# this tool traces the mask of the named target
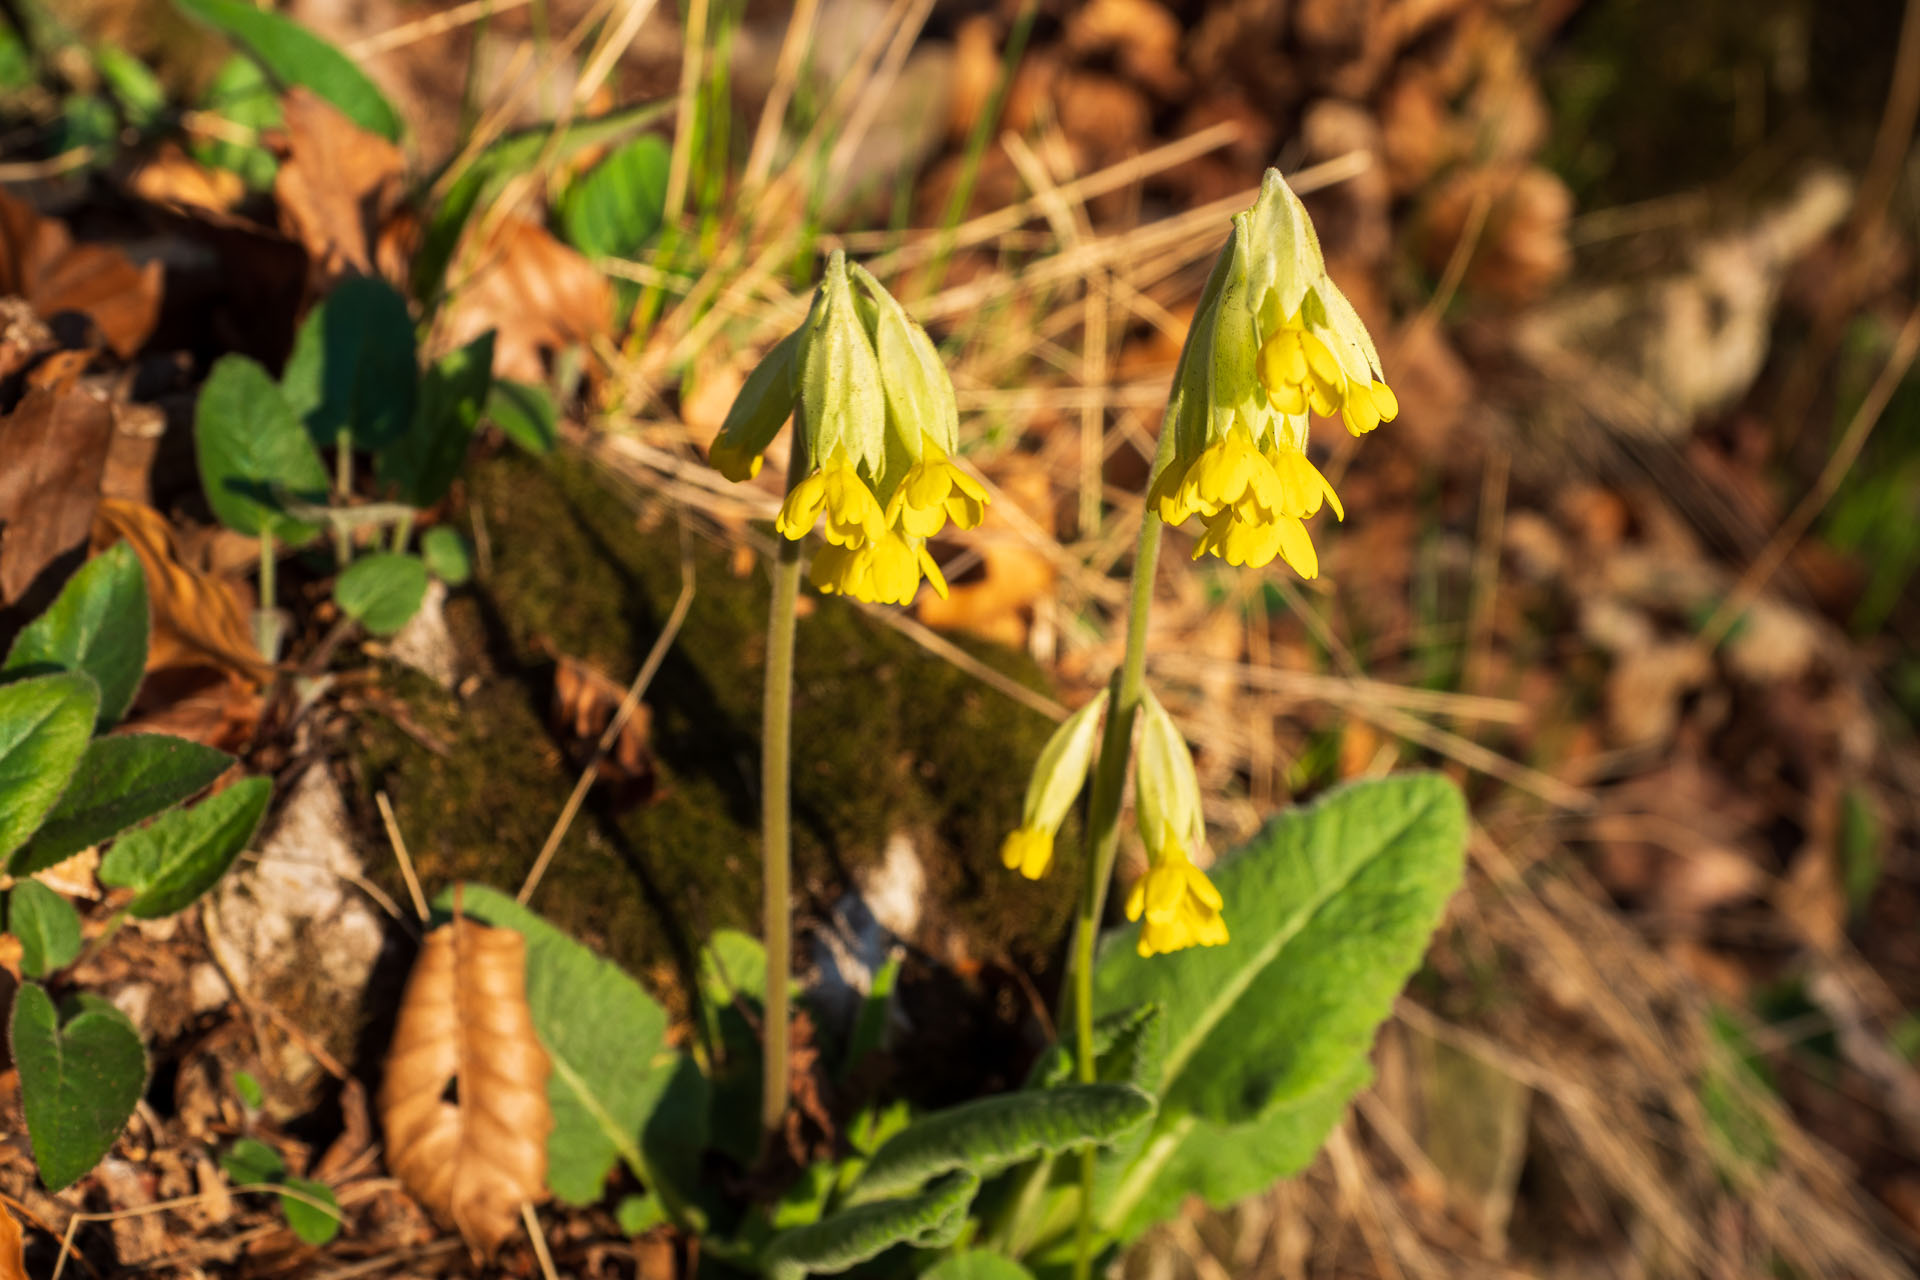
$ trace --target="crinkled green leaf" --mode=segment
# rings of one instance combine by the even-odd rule
[[[1115,931],[1106,941],[1096,971],[1097,1005],[1107,1011],[1157,1001],[1167,1018],[1166,1076],[1159,1091],[1164,1109],[1230,1124],[1259,1117],[1278,1099],[1308,1095],[1340,1076],[1364,1053],[1423,952],[1462,873],[1466,809],[1457,787],[1438,775],[1409,774],[1342,787],[1311,807],[1286,813],[1212,870],[1233,936],[1228,944],[1142,959],[1134,951],[1138,925]]]
[[[328,480],[324,465],[283,391],[260,365],[245,356],[230,353],[216,362],[203,385],[195,414],[195,445],[202,487],[215,516],[227,527],[249,536],[267,532],[286,544],[309,541],[319,530],[284,513],[285,499],[314,504],[325,502]]]
[[[899,1244],[935,1249],[951,1244],[965,1227],[966,1211],[981,1184],[975,1175],[956,1170],[921,1194],[858,1205],[815,1223],[780,1233],[768,1246],[762,1257],[763,1271],[773,1280],[796,1280],[812,1274],[832,1274],[845,1271]]]
[[[11,1050],[19,1071],[22,1101],[30,1141],[43,1183],[54,1192],[66,1187],[93,1168],[111,1147],[138,1103],[146,1080],[146,1056],[137,1032],[126,1016],[104,999],[84,994],[77,997],[64,1027],[51,997],[42,987],[29,983],[17,989],[10,1027]]]
[[[8,857],[33,834],[67,787],[87,747],[96,718],[99,698],[96,686],[87,674],[74,672],[31,677],[0,686],[0,857]]]
[[[614,1162],[622,1158],[668,1208],[679,1211],[696,1180],[698,1151],[703,1147],[706,1108],[702,1078],[688,1059],[666,1046],[666,1013],[623,971],[506,896],[482,885],[461,886],[461,911],[485,924],[520,931],[527,943],[527,995],[536,1030],[553,1063],[547,1091],[555,1124],[548,1138],[548,1185],[557,1197],[573,1205],[597,1202]],[[451,889],[435,905],[448,912],[453,902]]]
[[[418,400],[410,429],[376,454],[376,477],[383,488],[390,489],[397,500],[419,508],[431,507],[445,496],[464,461],[489,394],[492,377],[494,333],[490,330],[432,364],[421,377]]]
[[[566,240],[590,258],[634,256],[654,235],[662,221],[671,150],[659,135],[646,135],[619,146],[569,187],[558,206],[559,225]]]
[[[365,626],[370,633],[380,636],[396,634],[417,613],[424,599],[430,578],[425,563],[412,554],[385,552],[358,558],[336,578],[333,595],[342,611]]]
[[[17,877],[47,868],[158,813],[204,789],[233,763],[233,756],[186,739],[156,734],[118,734],[93,740],[86,749],[68,787],[32,837],[14,856],[8,870]]]
[[[983,1098],[919,1118],[877,1150],[856,1184],[855,1193],[861,1199],[890,1195],[920,1186],[929,1179],[952,1170],[966,1170],[984,1179],[1033,1157],[1088,1145],[1110,1143],[1143,1122],[1154,1112],[1154,1098],[1129,1084],[1067,1084],[1042,1091],[1026,1091]]]
[[[81,946],[81,924],[77,913],[65,897],[37,880],[27,879],[15,883],[7,898],[7,928],[21,942],[20,968],[28,977],[39,978],[70,963],[78,956]]]
[[[85,563],[68,582],[50,607],[20,630],[7,656],[4,671],[10,674],[43,674],[56,671],[83,671],[93,679],[101,696],[95,729],[103,731],[121,719],[138,688],[146,662],[149,626],[148,594],[141,564],[129,544],[119,543]]]
[[[269,778],[252,776],[190,808],[172,811],[117,839],[102,860],[98,876],[103,885],[134,889],[136,895],[125,909],[137,919],[159,918],[183,910],[215,883],[250,842],[264,815],[273,790]]]
[[[254,56],[271,77],[285,86],[303,85],[331,103],[357,125],[390,141],[398,141],[403,131],[401,119],[387,99],[351,58],[292,20],[243,0],[174,0],[183,11],[221,31]]]

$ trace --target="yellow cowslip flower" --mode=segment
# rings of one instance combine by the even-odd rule
[[[709,464],[731,482],[740,483],[753,479],[759,474],[764,460],[764,453],[754,451],[745,443],[729,439],[723,435],[715,440],[709,449]]]
[[[888,531],[883,506],[854,466],[838,456],[796,484],[789,492],[776,519],[776,529],[789,540],[799,540],[825,515],[824,537],[832,544],[853,549],[878,540]]]
[[[1264,567],[1278,555],[1305,580],[1318,577],[1317,555],[1301,519],[1280,513],[1259,519],[1246,519],[1236,508],[1225,508],[1207,521],[1204,532],[1193,553],[1193,560],[1212,553],[1233,566]]]
[[[1356,436],[1397,415],[1398,402],[1383,380],[1378,354],[1356,311],[1329,277],[1307,212],[1276,172],[1268,171],[1254,207],[1234,217],[1232,234],[1210,277],[1183,348],[1162,430],[1163,454],[1147,495],[1149,506],[1169,525],[1197,516],[1207,522],[1196,555],[1214,554],[1234,564],[1263,566],[1280,556],[1305,576],[1317,574],[1317,558],[1302,522],[1328,503],[1344,519],[1338,495],[1305,455],[1309,415],[1338,416]]]
[[[1165,843],[1147,873],[1134,885],[1125,907],[1128,920],[1143,921],[1136,952],[1144,958],[1197,946],[1216,946],[1229,942],[1229,933],[1221,911],[1224,899],[1206,875],[1191,860],[1169,831]]]
[[[896,529],[887,529],[877,538],[854,545],[830,543],[816,551],[808,576],[815,588],[827,594],[844,594],[869,603],[909,605],[917,591],[923,574],[943,598],[947,597],[948,587],[938,565],[927,550],[923,539],[913,538]]]
[[[1000,851],[1003,864],[1008,870],[1016,870],[1027,879],[1037,880],[1043,876],[1051,862],[1054,844],[1054,832],[1048,829],[1022,826],[1008,834]]]
[[[987,495],[983,485],[952,461],[931,435],[922,434],[923,454],[907,471],[888,505],[887,520],[915,537],[933,537],[950,518],[955,527],[970,529],[977,527],[984,517]]]
[[[1067,718],[1049,739],[1036,762],[1024,800],[1021,825],[1006,837],[1001,850],[1003,865],[1030,879],[1040,879],[1050,865],[1056,833],[1084,786],[1091,766],[1109,696],[1105,689]]]

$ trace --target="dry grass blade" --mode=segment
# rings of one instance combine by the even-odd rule
[[[521,1228],[520,1205],[544,1197],[547,1135],[553,1125],[545,1091],[550,1062],[536,1035],[525,993],[525,940],[515,931],[490,928],[462,917],[428,934],[409,979],[386,1063],[379,1101],[389,1164],[405,1186],[438,1217],[453,1224],[470,1245],[489,1253]]]

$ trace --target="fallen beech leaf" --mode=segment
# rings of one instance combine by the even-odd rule
[[[116,247],[94,244],[75,244],[64,222],[38,214],[32,207],[0,190],[0,293],[23,295],[34,311],[49,322],[72,313],[90,318],[107,345],[124,358],[137,350],[151,332],[158,315],[162,277],[160,264],[152,261],[139,268]]]
[[[175,142],[169,140],[162,143],[156,155],[134,172],[128,183],[134,192],[148,201],[227,212],[246,196],[246,184],[240,174],[230,169],[213,169],[196,162]]]
[[[107,400],[75,385],[31,387],[13,412],[0,418],[0,504],[0,603],[17,602],[50,564],[84,547],[93,518],[112,435],[113,417]],[[42,370],[55,363],[57,356],[42,364]]]
[[[456,285],[445,315],[445,343],[450,347],[464,345],[489,330],[495,330],[494,371],[497,378],[540,384],[548,379],[542,354],[585,342],[611,327],[612,295],[609,283],[584,256],[564,245],[538,225],[512,215],[504,218],[484,245],[465,247],[455,261],[471,263],[471,273]]]
[[[397,284],[406,283],[406,255],[395,239],[384,234],[396,218],[403,222],[404,160],[399,148],[380,136],[360,129],[333,105],[304,88],[296,87],[282,99],[286,146],[273,187],[283,231],[306,247],[311,257],[310,282],[318,292],[345,274],[382,275]]]
[[[580,743],[584,752],[592,751],[625,698],[626,689],[604,673],[586,663],[561,654],[555,673],[553,713],[560,731]],[[650,784],[655,773],[650,750],[650,711],[644,700],[636,705],[596,772],[602,780],[615,784]]]
[[[182,564],[167,520],[152,508],[137,502],[111,498],[100,500],[94,520],[93,541],[99,550],[125,539],[132,546],[145,571],[153,618],[146,670],[212,665],[252,681],[263,680],[270,670],[255,647],[247,620],[247,604],[235,596],[231,583]]]
[[[546,1141],[552,1122],[546,1091],[549,1061],[537,1037],[525,991],[525,942],[516,931],[490,928],[457,914],[453,922],[428,933],[408,981],[385,1066],[378,1102],[390,1166],[407,1189],[440,1219],[451,1222],[471,1245],[489,1254],[520,1229],[520,1206],[545,1196]]]
[[[81,313],[93,320],[106,344],[123,359],[132,356],[151,334],[159,314],[163,271],[157,260],[138,267],[120,250],[106,245],[75,244],[66,226],[56,219],[43,217],[22,201],[0,189],[0,294],[23,295],[41,317],[51,322],[64,313]]]
[[[27,1280],[24,1259],[24,1240],[21,1226],[6,1209],[0,1207],[0,1280]]]

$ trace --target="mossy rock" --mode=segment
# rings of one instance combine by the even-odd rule
[[[461,663],[480,675],[457,697],[408,672],[390,671],[378,699],[391,705],[360,716],[349,752],[362,789],[386,788],[428,891],[459,878],[517,889],[575,780],[579,765],[548,722],[556,654],[578,657],[624,682],[645,657],[680,588],[680,536],[672,519],[616,492],[588,461],[568,455],[540,461],[509,453],[477,463],[466,481],[468,511],[490,547],[491,572],[447,607]],[[1070,850],[1039,886],[1010,875],[997,863],[998,840],[1016,822],[1028,771],[1051,724],[841,601],[820,598],[798,627],[794,721],[794,851],[797,909],[818,915],[899,832],[912,838],[928,870],[928,919],[962,931],[974,956],[1006,955],[1029,968],[1046,968],[1066,929],[1078,874]],[[695,538],[696,595],[682,630],[647,693],[657,777],[651,799],[619,806],[597,785],[541,883],[532,905],[571,933],[615,958],[682,1009],[676,979],[707,933],[728,926],[758,932],[758,733],[768,588],[764,562],[744,578],[731,571],[729,549]],[[974,655],[1030,685],[1045,681],[1023,654],[961,640]]]

